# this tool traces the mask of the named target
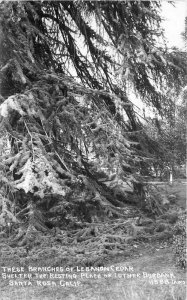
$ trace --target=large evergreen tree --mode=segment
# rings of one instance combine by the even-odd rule
[[[161,114],[166,114],[171,103],[168,94],[168,89],[174,89],[177,94],[183,84],[186,70],[182,53],[178,51],[167,52],[164,46],[159,44],[163,41],[160,28],[161,20],[159,13],[161,3],[154,1],[51,1],[33,2],[4,2],[0,3],[1,42],[0,61],[1,83],[1,132],[7,144],[0,157],[1,207],[1,225],[11,220],[16,223],[19,218],[29,228],[44,229],[47,221],[51,220],[58,225],[58,218],[65,223],[78,219],[92,221],[94,215],[112,214],[117,215],[122,214],[119,207],[132,198],[127,194],[127,187],[132,185],[136,188],[152,152],[153,146],[144,132],[128,95],[129,89],[155,108]]]

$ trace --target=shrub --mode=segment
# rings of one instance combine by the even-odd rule
[[[173,240],[173,248],[175,256],[176,264],[182,268],[186,268],[186,214],[182,214],[179,218],[179,220],[174,227],[173,232],[174,233]]]

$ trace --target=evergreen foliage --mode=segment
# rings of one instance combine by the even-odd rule
[[[72,224],[77,224],[81,221],[93,222],[94,218],[106,216],[124,216],[119,207],[132,199],[128,195],[128,186],[136,188],[151,156],[149,152],[150,141],[144,132],[141,124],[128,97],[128,85],[146,102],[153,105],[161,114],[166,112],[170,101],[166,90],[173,88],[178,93],[183,82],[186,70],[184,55],[176,50],[168,53],[165,49],[158,46],[158,38],[161,39],[162,33],[160,29],[159,2],[113,1],[51,1],[33,2],[0,2],[1,46],[0,53],[1,95],[0,116],[1,135],[6,138],[7,147],[1,151],[0,161],[1,207],[1,226],[8,222],[23,224],[29,234],[31,229],[44,230],[49,227]],[[16,240],[23,235],[21,226]]]

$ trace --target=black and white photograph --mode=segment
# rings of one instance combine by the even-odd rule
[[[0,270],[0,300],[186,300],[186,176],[187,74],[187,4],[186,0],[162,1],[143,1],[139,0],[113,1],[78,0],[64,1],[0,1]]]

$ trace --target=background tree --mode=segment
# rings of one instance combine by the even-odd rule
[[[157,144],[157,149],[155,153],[155,157],[150,165],[150,174],[153,173],[157,177],[163,179],[165,176],[168,180],[171,171],[175,177],[179,175],[178,170],[185,164],[186,150],[186,106],[182,99],[181,103],[175,106],[175,111],[170,119],[166,119],[149,118],[149,120],[145,127],[145,130],[152,140],[152,144]]]

